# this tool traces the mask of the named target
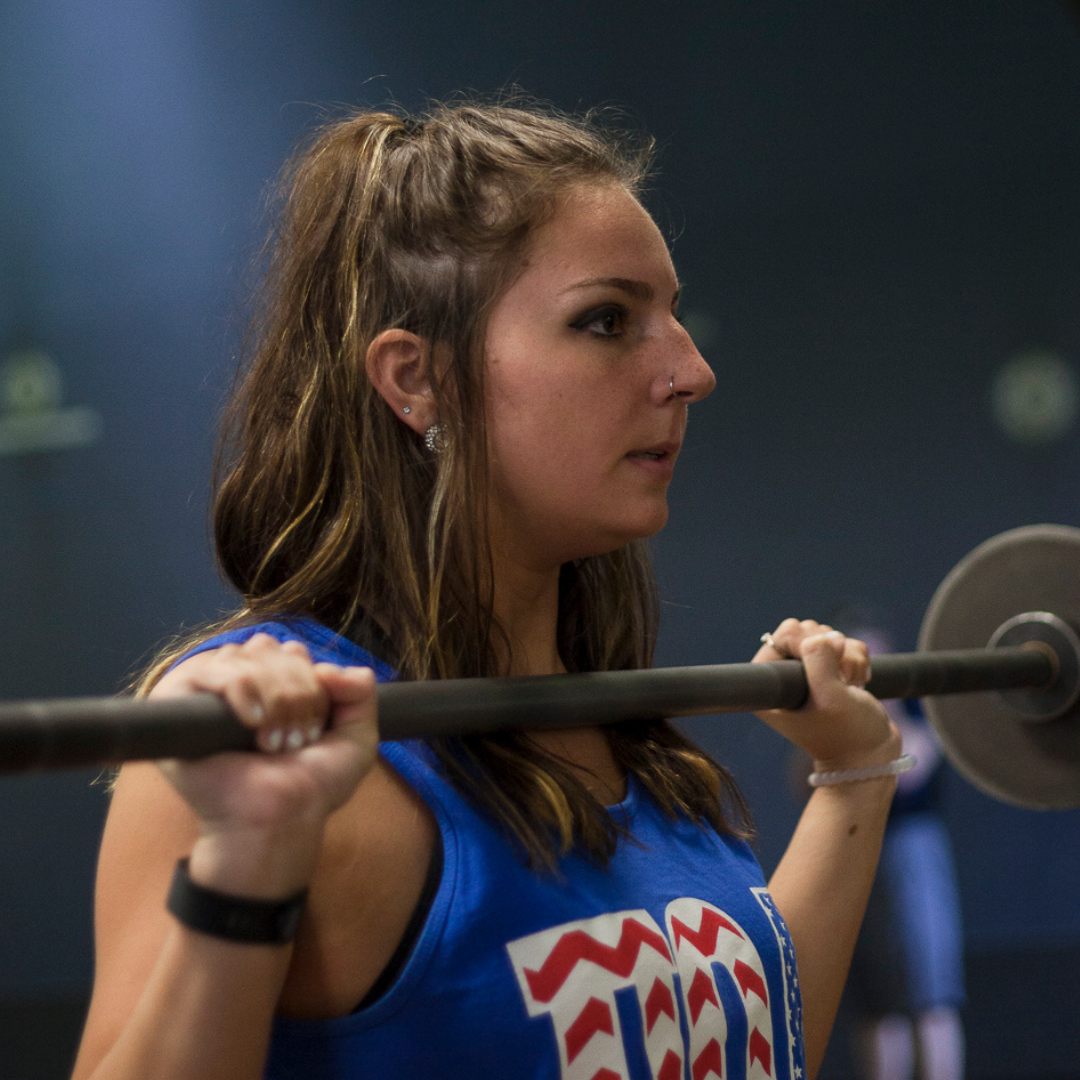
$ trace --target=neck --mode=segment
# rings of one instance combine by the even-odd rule
[[[565,671],[557,646],[559,569],[529,567],[511,559],[496,557],[493,597],[493,613],[509,644],[509,654],[500,658],[506,674],[513,675],[553,674]]]
[[[563,673],[566,669],[558,653],[557,640],[560,567],[530,566],[512,557],[504,549],[494,552],[493,614],[509,640],[510,654],[501,658],[503,671],[510,675],[539,675]],[[605,733],[597,726],[574,729],[532,732],[529,737],[537,745],[560,758],[572,768],[589,791],[604,805],[614,804],[625,797],[626,785],[623,770],[616,763]]]

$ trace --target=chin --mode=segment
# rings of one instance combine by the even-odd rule
[[[606,554],[619,549],[634,541],[647,539],[659,533],[665,525],[668,517],[666,506],[662,514],[658,513],[634,522],[626,523],[625,528],[610,532],[602,537],[598,537],[591,543],[583,543],[581,547],[589,549],[581,551],[573,557],[578,558]]]
[[[665,515],[662,520],[656,521],[647,526],[643,526],[635,535],[629,538],[627,542],[634,540],[646,540],[656,535],[662,531],[667,522],[667,516]]]
[[[669,513],[666,501],[652,513],[644,517],[633,539],[647,539],[659,533],[667,524]]]

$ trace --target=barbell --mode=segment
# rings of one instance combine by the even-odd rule
[[[934,594],[920,632],[919,652],[874,657],[868,690],[880,698],[920,698],[950,762],[977,787],[1000,800],[1033,809],[1065,809],[1080,803],[1080,528],[1039,524],[1006,532],[980,545],[951,571]],[[546,729],[706,714],[800,708],[809,693],[801,662],[785,661],[544,676],[387,683],[378,688],[381,738],[395,740],[517,729]],[[160,701],[118,697],[0,703],[0,773],[113,764],[128,760],[204,756],[215,752],[254,749],[253,735],[214,694]]]

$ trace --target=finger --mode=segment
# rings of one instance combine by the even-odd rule
[[[841,664],[845,640],[844,636],[835,630],[806,637],[801,644],[802,659],[814,707],[826,709],[841,703],[848,689],[842,675]]]
[[[329,700],[314,673],[308,650],[301,642],[281,642],[269,635],[260,633],[255,635],[239,647],[220,649],[219,662],[210,676],[215,684],[207,687],[222,695],[247,724],[258,728],[257,741],[260,748],[270,753],[300,749],[320,734],[329,709]]]
[[[771,633],[762,635],[762,646],[755,655],[754,660],[759,661],[773,661],[783,659],[790,659],[797,655],[796,650],[803,636],[800,622],[793,618],[786,619]]]
[[[316,739],[329,714],[330,704],[328,696],[316,677],[310,665],[306,663],[302,669],[290,671],[286,669],[278,673],[278,677],[267,689],[268,722],[283,732],[285,748],[294,750],[300,748],[310,740],[314,731]]]
[[[259,631],[238,645],[224,645],[221,650],[223,653],[231,648],[235,648],[240,652],[248,655],[271,652],[280,652],[287,644],[265,632]]]
[[[803,620],[787,619],[780,627],[774,637],[789,655],[796,658],[801,656],[803,642],[809,637],[832,631],[832,627],[812,620]]]
[[[282,643],[282,651],[295,657],[310,661],[310,652],[304,643],[296,640],[290,640]]]
[[[313,671],[307,651],[298,642],[296,648],[289,648],[267,634],[258,634],[242,644],[229,644],[194,655],[179,664],[162,679],[150,696],[173,697],[200,691],[215,693],[223,699],[242,724],[257,731],[257,743],[261,749],[272,752],[303,745],[316,717],[322,725],[329,708],[329,702]]]
[[[799,631],[798,638],[800,644],[808,638],[814,636],[833,632],[833,627],[827,624],[822,624],[814,620],[802,620],[799,624]]]
[[[362,666],[346,666],[324,662],[313,665],[313,672],[323,685],[325,690],[336,699],[340,696],[344,700],[349,700],[369,694],[375,683],[374,671],[370,667]]]
[[[264,633],[249,638],[245,659],[256,673],[259,696],[266,715],[260,729],[260,745],[269,750],[298,750],[319,737],[329,712],[329,699],[315,674],[309,652],[302,642],[294,641],[281,642]]]
[[[317,664],[314,669],[330,702],[332,726],[336,728],[374,718],[377,703],[376,694],[377,683],[374,672],[370,668],[353,666],[346,667],[330,664]]]
[[[240,722],[249,727],[258,728],[267,721],[267,710],[261,693],[256,670],[234,654],[224,654],[220,656],[210,657],[206,666],[195,672],[187,682],[187,690],[212,692],[223,698]]]
[[[314,755],[322,748],[332,748],[336,743],[347,742],[368,761],[377,751],[379,739],[377,719],[377,682],[373,670],[363,667],[341,667],[331,664],[318,664],[315,669],[331,701],[329,726],[318,743],[305,753]]]
[[[865,687],[870,677],[870,661],[867,646],[863,642],[856,639],[847,638],[844,643],[844,647],[841,659],[841,671],[844,681],[854,686]]]

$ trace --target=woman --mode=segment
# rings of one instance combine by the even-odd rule
[[[711,392],[715,379],[676,318],[678,285],[663,238],[637,200],[649,156],[581,121],[500,106],[437,107],[422,123],[373,112],[330,125],[296,161],[254,359],[228,416],[233,455],[214,509],[219,558],[246,601],[238,617],[173,651],[146,679],[152,698],[212,690],[257,731],[261,753],[124,767],[117,783],[98,866],[96,983],[75,1077],[556,1077],[802,1076],[801,986],[808,1073],[818,1069],[880,847],[900,741],[876,702],[860,688],[869,674],[864,647],[812,622],[784,621],[757,657],[801,656],[812,693],[802,713],[764,716],[834,776],[813,795],[768,893],[745,843],[741,803],[727,775],[665,723],[376,746],[374,680],[647,667],[655,626],[652,578],[640,543],[666,523],[666,493],[691,404]],[[800,959],[796,978],[780,909]]]

